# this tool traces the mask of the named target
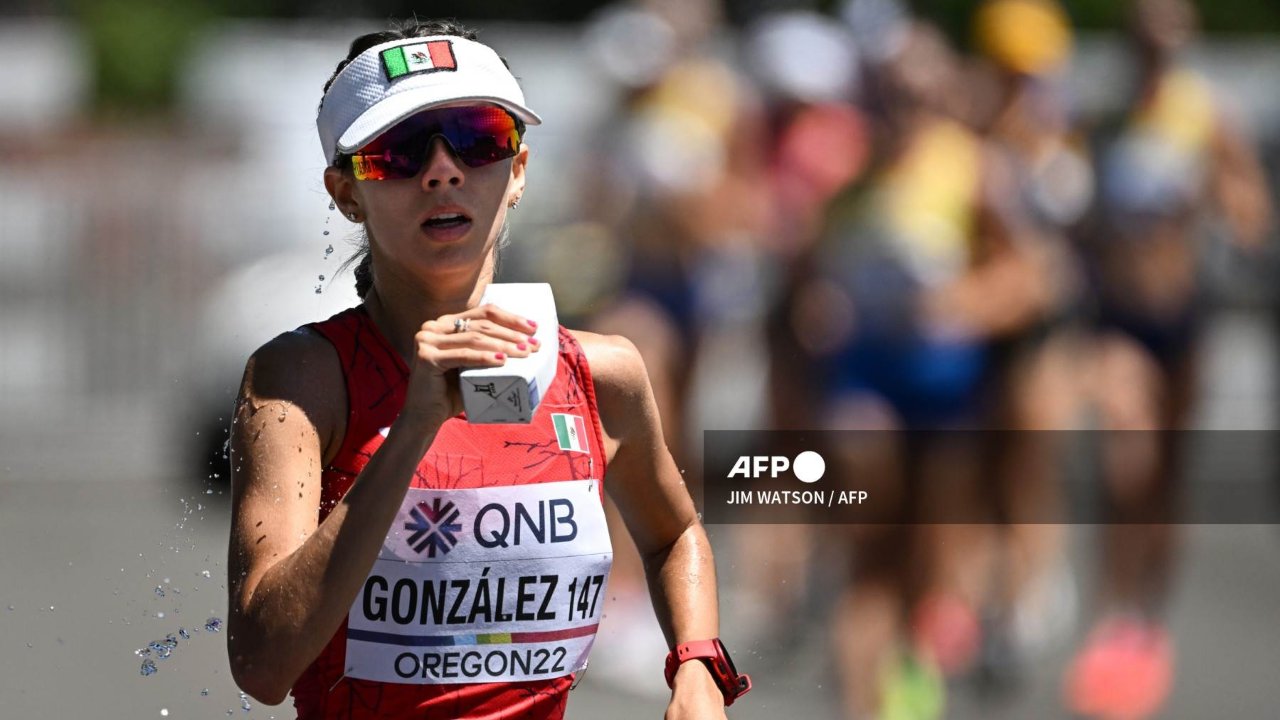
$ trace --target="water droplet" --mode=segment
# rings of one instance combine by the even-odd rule
[[[135,655],[139,657],[146,657],[150,656],[151,652],[150,647],[146,647],[135,650]]]
[[[165,613],[162,611],[157,613],[157,618],[163,619],[165,617]]]
[[[156,586],[154,590],[155,595],[159,597],[165,597],[165,592],[161,586]]]
[[[336,205],[334,201],[331,200],[328,207],[329,210],[332,211],[336,209]]]
[[[160,711],[160,715],[163,717],[167,717],[169,713],[168,709],[162,708]]]
[[[240,695],[241,705],[242,710],[247,713],[252,709],[251,705],[245,693],[241,691]]]
[[[322,274],[318,276],[318,278],[320,281],[324,281],[325,280],[325,276]]]
[[[322,294],[323,290],[321,285],[317,285],[314,290],[315,294]]]
[[[50,604],[49,609],[51,612],[55,610],[55,606],[51,605]]]
[[[205,688],[201,690],[201,696],[208,696],[210,692],[208,688]]]
[[[207,578],[205,579],[211,578],[211,573],[210,571],[206,569],[207,570],[202,570],[200,574],[203,578]]]
[[[7,609],[10,611],[14,611],[15,609],[15,607],[11,604],[7,606]]]
[[[212,488],[208,488],[210,489],[207,489],[205,494],[207,495],[211,495],[214,494],[214,490]]]
[[[222,620],[216,617],[210,617],[206,622],[204,627],[206,631],[215,633],[220,631],[222,626]]]
[[[185,628],[179,628],[178,634],[181,638],[188,641],[191,637],[190,633],[187,632]]]
[[[325,252],[325,254],[326,258],[334,252],[334,248],[332,244],[330,244],[326,247]]]
[[[323,235],[326,236],[330,235],[330,231],[329,230],[325,230],[324,232],[323,230]]]
[[[143,676],[149,676],[158,671],[153,660],[149,659],[144,659],[141,665],[140,674]]]

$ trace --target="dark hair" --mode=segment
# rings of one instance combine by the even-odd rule
[[[361,35],[352,41],[347,57],[339,62],[333,74],[324,85],[323,92],[327,92],[338,75],[351,61],[370,48],[383,43],[414,38],[444,35],[460,37],[467,40],[477,41],[478,33],[453,19],[419,20],[415,17],[411,20],[393,21],[390,29]],[[372,260],[367,235],[354,255],[340,266],[338,273],[357,262],[354,273],[357,295],[363,299],[372,285]],[[350,166],[350,155],[340,154],[334,160],[334,167],[344,169]],[[506,231],[504,227],[499,246],[505,241]],[[505,67],[510,68],[505,58],[499,56]]]

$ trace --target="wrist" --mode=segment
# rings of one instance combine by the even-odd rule
[[[421,445],[421,453],[425,454],[440,428],[448,418],[443,416],[439,413],[426,410],[418,410],[405,407],[400,414],[386,431],[385,438],[389,441],[395,438],[395,442],[400,443],[411,441]]]
[[[673,689],[681,687],[702,688],[709,688],[719,694],[719,689],[712,674],[705,661],[696,660],[682,663],[676,670],[672,683]]]
[[[723,703],[723,693],[717,684],[711,672],[704,661],[695,660],[681,664],[674,675],[671,685],[673,697],[677,696],[694,697],[702,696],[713,698],[721,704]]]
[[[751,689],[750,677],[738,672],[724,644],[717,637],[709,640],[696,640],[678,644],[668,655],[665,666],[665,674],[668,684],[673,690],[682,692],[685,686],[700,687],[709,679],[711,687],[722,697],[725,706],[732,705],[736,699]]]

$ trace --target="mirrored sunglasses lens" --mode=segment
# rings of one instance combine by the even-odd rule
[[[471,106],[423,112],[406,120],[372,141],[353,156],[353,169],[358,180],[408,179],[416,176],[425,162],[430,142],[437,134],[444,138],[456,156],[467,166],[475,168],[515,156],[521,142],[515,119],[504,110],[494,107]]]
[[[455,109],[450,115],[442,118],[442,131],[460,159],[470,167],[477,167],[513,157],[518,151],[520,139],[514,118],[504,110],[494,107],[468,107]]]

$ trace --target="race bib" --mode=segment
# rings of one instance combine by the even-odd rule
[[[346,675],[353,678],[393,683],[440,684],[543,680],[566,675],[584,668],[598,625],[613,556],[596,479],[509,486],[450,490],[410,488],[370,574],[349,611],[346,652]]]

